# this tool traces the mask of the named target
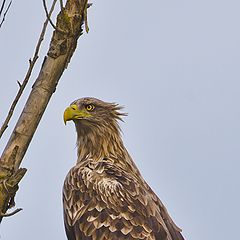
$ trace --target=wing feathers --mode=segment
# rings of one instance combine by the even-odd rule
[[[65,226],[67,234],[69,240],[83,240],[87,239],[106,240],[123,239],[132,240],[136,239],[155,240],[184,240],[180,233],[170,221],[164,221],[163,216],[168,216],[157,197],[142,179],[125,172],[122,168],[106,161],[102,161],[90,166],[87,162],[81,166],[75,166],[69,173],[65,180],[63,192]]]

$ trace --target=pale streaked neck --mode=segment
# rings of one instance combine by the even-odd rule
[[[112,124],[107,126],[101,127],[102,126],[86,127],[82,126],[80,125],[76,125],[77,135],[78,158],[77,162],[81,162],[83,160],[87,158],[85,157],[91,158],[95,161],[112,156],[124,156],[126,152],[125,148],[122,141],[119,128],[117,124]]]

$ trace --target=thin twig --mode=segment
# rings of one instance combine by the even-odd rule
[[[0,24],[0,28],[1,28],[3,23],[4,23],[6,15],[7,14],[12,3],[12,0],[11,0],[8,5],[6,11],[4,13],[3,18]],[[1,8],[1,10],[2,10],[2,9]],[[1,15],[1,14],[0,13],[0,15]]]
[[[1,16],[3,11],[6,1],[7,0],[3,0],[0,11],[0,18]]]
[[[10,108],[7,116],[0,130],[0,139],[8,126],[8,124],[12,116],[16,106],[27,84],[32,72],[34,66],[38,58],[38,55],[42,41],[43,41],[46,30],[48,23],[48,19],[44,22],[43,26],[42,31],[39,38],[38,42],[36,46],[35,52],[33,58],[33,60],[30,59],[29,62],[29,67],[23,82],[19,84],[19,89],[17,94]],[[50,17],[52,13],[56,4],[57,0],[54,0],[52,4],[49,14]]]
[[[0,217],[9,217],[14,215],[19,212],[23,210],[22,208],[18,208],[16,209],[12,212],[11,213],[7,213],[3,214],[4,213],[0,214]]]
[[[64,34],[68,34],[69,33],[65,32],[58,28],[56,26],[52,21],[50,16],[50,12],[49,14],[48,12],[46,4],[46,2],[47,1],[43,0],[43,4],[46,15],[47,18],[53,28],[57,31]]]
[[[63,7],[63,2],[64,1],[60,0],[60,4],[61,12],[63,10],[64,6]]]

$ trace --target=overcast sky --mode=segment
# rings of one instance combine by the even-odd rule
[[[144,177],[165,204],[174,220],[182,229],[186,240],[218,240],[235,239],[239,236],[240,168],[240,71],[240,31],[240,2],[236,0],[204,0],[198,1],[188,0],[116,1],[106,0],[104,1],[93,1],[94,5],[89,10],[89,22],[90,32],[82,36],[71,62],[61,79],[56,92],[52,98],[39,126],[22,164],[28,171],[22,182],[16,200],[17,206],[25,209],[13,217],[4,219],[1,227],[0,240],[21,240],[66,239],[63,225],[61,192],[64,179],[68,171],[76,162],[75,133],[74,125],[70,122],[65,128],[62,118],[62,114],[66,106],[75,99],[85,96],[93,96],[106,101],[113,101],[125,106],[125,111],[129,113],[122,125],[124,142]],[[4,24],[0,31],[1,86],[0,91],[0,122],[3,122],[10,104],[18,89],[17,80],[22,81],[28,65],[28,60],[32,55],[45,17],[41,1],[14,1]],[[52,30],[50,27],[36,68],[24,96],[19,104],[9,128],[0,142],[1,152],[4,147],[34,81],[39,71],[42,60],[47,51]]]

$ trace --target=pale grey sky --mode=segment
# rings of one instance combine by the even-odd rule
[[[95,1],[89,12],[89,22],[90,32],[80,39],[77,50],[67,70],[61,79],[56,92],[50,102],[23,162],[23,166],[28,168],[28,173],[21,183],[16,199],[17,207],[21,207],[25,210],[13,217],[4,220],[1,227],[0,240],[21,240],[66,239],[63,226],[61,192],[63,181],[69,169],[76,162],[75,129],[71,123],[65,127],[62,120],[62,114],[66,106],[75,99],[85,96],[92,96],[108,101],[115,101],[125,106],[125,111],[129,113],[122,125],[124,142],[147,181],[165,204],[174,220],[182,229],[186,240],[216,240],[236,239],[238,235],[240,208],[240,178],[239,174],[240,162],[240,77],[239,66],[240,62],[239,1],[207,0],[198,1],[186,0],[181,1],[177,0],[164,1],[160,0],[145,1],[141,0],[121,1]],[[28,60],[32,55],[44,17],[42,2],[38,1],[14,1],[0,34],[1,72],[0,105],[0,123],[4,120],[8,108],[18,88],[16,81],[22,79],[28,66]],[[48,46],[52,29],[49,28],[48,36],[42,49],[37,69],[13,118],[16,119],[35,79]],[[1,152],[14,124],[13,122],[0,143]]]

